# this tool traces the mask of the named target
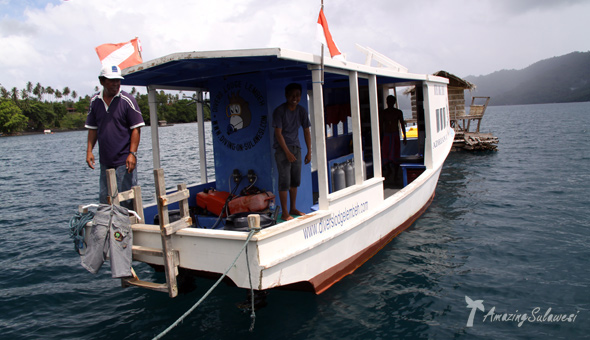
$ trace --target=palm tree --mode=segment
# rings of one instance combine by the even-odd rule
[[[70,87],[65,86],[67,87],[64,87],[62,94],[66,97],[66,102],[67,100],[67,99],[69,96],[71,92],[69,88]]]
[[[27,89],[25,88],[20,91],[21,93],[21,101],[19,101],[18,105],[21,109],[29,111],[27,110],[30,108],[29,97],[29,93]]]
[[[10,93],[6,88],[2,87],[0,87],[1,98],[5,99],[9,99],[10,97]]]
[[[18,89],[15,87],[13,87],[11,91],[12,100],[18,105],[19,93]]]
[[[37,95],[38,100],[41,101],[41,97],[43,93],[43,90],[40,84],[41,83],[37,83],[34,89],[33,88],[33,93],[36,97]]]
[[[26,86],[27,98],[31,94],[33,90],[33,86],[32,82],[28,81],[30,82],[27,82]]]
[[[71,95],[74,101],[75,101],[78,96],[77,92],[75,90],[73,91],[72,91]]]
[[[21,99],[24,100],[28,100],[29,96],[29,93],[27,89],[22,89],[21,92]]]
[[[55,92],[55,90],[50,86],[48,86],[45,90],[45,92],[51,96],[53,96],[53,95]]]

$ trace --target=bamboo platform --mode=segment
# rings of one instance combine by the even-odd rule
[[[453,150],[456,151],[466,150],[473,151],[479,150],[483,151],[487,150],[492,151],[497,151],[497,145],[499,141],[497,137],[490,133],[472,132],[456,132],[454,141],[453,146]]]

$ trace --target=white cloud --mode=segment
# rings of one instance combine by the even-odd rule
[[[90,93],[98,83],[97,75],[100,64],[94,48],[100,44],[123,42],[138,36],[142,40],[144,60],[149,60],[172,53],[199,50],[281,47],[319,54],[321,46],[315,40],[315,25],[320,5],[317,0],[302,0],[294,2],[263,0],[229,0],[221,1],[199,0],[127,0],[123,2],[112,0],[90,1],[83,0],[53,1],[49,4],[45,1],[0,0],[10,8],[0,19],[0,82],[3,86],[23,88],[27,81],[57,88],[68,86],[80,93]],[[390,0],[373,0],[369,2],[326,1],[325,11],[333,36],[340,48],[352,61],[363,62],[365,57],[355,49],[355,43],[373,48],[409,68],[411,72],[428,73],[443,69],[460,76],[487,74],[501,69],[522,68],[539,60],[572,52],[590,50],[590,40],[576,38],[578,33],[590,32],[590,25],[584,16],[590,12],[590,3],[583,1],[537,1],[485,0],[479,1],[455,0],[442,2],[433,0],[408,1]]]

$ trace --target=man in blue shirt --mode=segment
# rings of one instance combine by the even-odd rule
[[[273,124],[275,135],[275,159],[277,163],[279,178],[279,197],[281,206],[282,214],[281,218],[286,221],[293,219],[292,215],[301,216],[305,214],[296,208],[296,198],[301,176],[301,148],[298,135],[300,126],[303,128],[305,142],[307,149],[307,153],[305,157],[305,165],[311,161],[311,137],[310,128],[311,124],[306,110],[299,103],[301,99],[302,91],[301,85],[296,83],[288,84],[285,90],[286,102],[277,107],[273,113]],[[286,201],[290,198],[290,209]]]
[[[107,191],[106,170],[112,168],[116,169],[118,192],[129,190],[132,186],[137,185],[137,151],[140,140],[140,128],[145,125],[138,105],[134,97],[126,92],[120,90],[122,76],[119,66],[106,66],[101,69],[99,77],[103,90],[92,97],[85,126],[88,130],[87,151],[86,161],[89,167],[95,169],[95,158],[92,151],[98,140],[99,146],[100,176],[100,203],[107,203]]]

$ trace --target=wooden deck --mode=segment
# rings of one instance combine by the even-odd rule
[[[470,132],[457,132],[454,139],[453,148],[454,151],[467,150],[471,151],[474,150],[488,150],[493,151],[497,150],[497,145],[499,141],[492,133]]]

